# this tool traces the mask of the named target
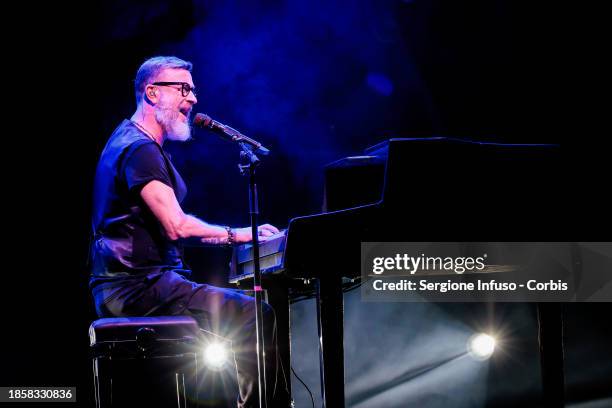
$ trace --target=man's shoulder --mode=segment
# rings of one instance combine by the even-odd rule
[[[147,146],[148,148],[143,150],[147,151],[151,154],[161,154],[160,146],[139,130],[133,122],[126,119],[115,129],[109,138],[102,155],[103,157],[109,154],[113,156],[120,155],[124,156],[131,154],[142,146]]]
[[[141,131],[138,128],[132,121],[125,119],[113,132],[109,140],[109,142],[115,143],[119,145],[127,146],[136,143],[141,144],[148,143],[153,145],[157,144],[149,138]]]

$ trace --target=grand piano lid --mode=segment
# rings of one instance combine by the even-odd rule
[[[445,141],[449,142],[471,144],[487,146],[526,147],[552,147],[550,148],[561,147],[557,144],[535,143],[506,143],[486,141],[480,141],[462,138],[442,136],[434,136],[430,137],[400,138],[393,138],[389,139],[367,148],[363,151],[367,155],[384,157],[388,155],[388,150],[390,142],[405,142],[409,141],[426,142],[430,141],[435,142]]]
[[[554,148],[561,147],[557,144],[519,143],[504,143],[485,141],[479,141],[461,138],[441,136],[435,136],[431,137],[399,138],[392,138],[381,142],[368,148],[364,149],[364,155],[346,157],[327,164],[324,169],[374,165],[383,163],[387,161],[390,142],[407,142],[411,141],[418,142],[446,142],[477,145],[484,146],[517,147],[545,147]]]
[[[362,156],[351,156],[340,159],[325,165],[325,170],[343,168],[363,166],[368,166],[380,164],[384,164],[386,161],[386,156],[368,155],[364,155]]]

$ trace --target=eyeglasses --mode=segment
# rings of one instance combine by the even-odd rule
[[[181,93],[183,97],[187,97],[191,91],[192,93],[193,91],[194,96],[196,96],[195,91],[195,87],[193,87],[189,84],[185,82],[155,82],[151,85],[164,86],[181,85]]]

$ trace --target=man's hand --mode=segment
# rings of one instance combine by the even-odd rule
[[[269,224],[265,224],[258,227],[258,236],[260,242],[265,242],[267,237],[269,237],[280,232],[276,227]],[[251,227],[244,228],[235,229],[235,237],[236,243],[247,243],[252,241]]]

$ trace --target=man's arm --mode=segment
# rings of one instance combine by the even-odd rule
[[[194,238],[199,238],[202,243],[215,244],[222,244],[227,243],[228,237],[228,233],[224,227],[209,224],[193,216],[184,213],[177,200],[172,188],[165,184],[157,180],[152,180],[142,188],[140,194],[142,198],[162,225],[168,238],[172,240]],[[250,228],[239,228],[235,230],[235,239],[236,243],[243,243],[252,241],[252,236]],[[268,224],[259,226],[259,235],[264,238],[271,235],[278,233],[278,229]]]

